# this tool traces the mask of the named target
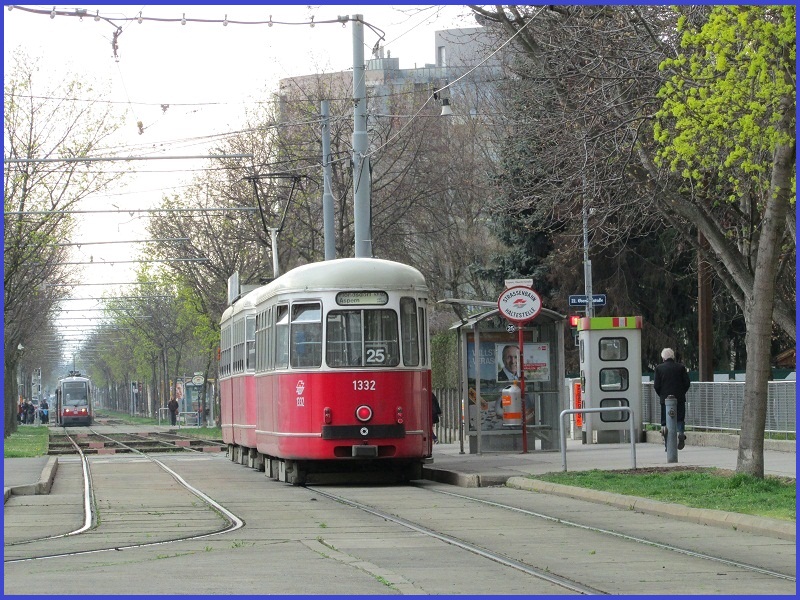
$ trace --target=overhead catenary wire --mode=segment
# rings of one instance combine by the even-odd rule
[[[233,24],[254,25],[306,25],[313,26],[317,24],[336,23],[344,25],[355,19],[345,16],[340,16],[335,19],[318,21],[313,16],[310,21],[289,22],[273,20],[271,16],[269,20],[256,20],[246,21],[234,19],[228,19],[226,14],[225,19],[202,19],[186,17],[185,12],[180,18],[146,17],[140,12],[137,17],[98,17],[111,23],[119,22],[146,21],[171,22],[180,22],[184,24],[188,22]],[[536,16],[537,12],[532,18],[508,39],[479,63],[471,68],[464,74],[441,89],[446,89],[485,64],[492,57],[519,34]],[[87,10],[81,9],[58,11],[59,10],[29,9],[22,7],[12,6],[8,9],[17,8],[42,15],[57,16],[78,17],[82,18],[87,16]],[[410,124],[413,120],[419,117],[421,112],[434,96],[430,95],[415,114],[411,116],[410,121],[396,133],[379,146],[373,149],[369,154],[374,154],[398,137]],[[385,38],[385,33],[379,28],[365,21],[359,14],[357,19],[365,26],[372,30],[379,38],[378,43]],[[416,93],[412,91],[407,93]]]

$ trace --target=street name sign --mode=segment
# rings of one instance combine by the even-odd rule
[[[569,295],[569,307],[584,307],[588,305],[587,296],[585,295]],[[606,306],[606,294],[592,294],[592,306]]]
[[[523,286],[524,287],[532,288],[533,284],[533,278],[522,278],[520,279],[506,279],[504,282],[506,289],[513,287]]]

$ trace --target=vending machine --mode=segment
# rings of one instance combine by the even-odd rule
[[[629,443],[629,417],[634,419],[636,442],[641,441],[643,433],[641,351],[642,316],[627,317],[585,317],[580,319],[578,326],[580,372],[580,392],[583,408],[631,407],[632,411],[616,411],[584,413],[583,420],[582,439],[584,443]]]

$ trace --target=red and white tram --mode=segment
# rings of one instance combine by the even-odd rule
[[[62,426],[73,425],[92,425],[93,419],[93,403],[94,389],[90,379],[81,375],[79,371],[70,371],[67,377],[59,379],[56,389],[55,419],[57,424]]]
[[[411,266],[381,259],[349,258],[309,264],[293,270],[248,294],[255,312],[255,451],[249,441],[240,448],[234,433],[232,458],[251,455],[253,466],[264,469],[271,477],[294,484],[327,481],[330,474],[347,473],[361,480],[400,481],[421,477],[423,464],[431,455],[431,378],[428,335],[427,288],[422,274]],[[225,325],[235,326],[235,315],[248,310],[244,305],[223,315],[221,357],[235,345],[225,333]],[[221,413],[236,416],[237,394],[246,393],[247,386],[232,386],[228,400],[223,392]]]
[[[255,433],[256,417],[254,372],[255,368],[255,311],[254,306],[255,292],[251,292],[239,299],[224,312],[221,321],[221,346],[219,372],[221,403],[221,424],[223,441],[232,448],[254,449],[256,445]]]

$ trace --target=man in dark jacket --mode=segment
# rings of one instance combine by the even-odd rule
[[[662,434],[666,443],[666,414],[665,399],[669,396],[674,396],[677,401],[677,418],[678,450],[683,449],[685,445],[685,413],[686,393],[690,387],[690,381],[686,367],[681,362],[676,362],[673,349],[665,348],[661,353],[663,363],[657,366],[655,370],[654,389],[660,398]]]
[[[175,398],[172,398],[168,403],[169,414],[170,418],[170,424],[174,427],[177,423],[177,418],[178,414],[179,404]]]

